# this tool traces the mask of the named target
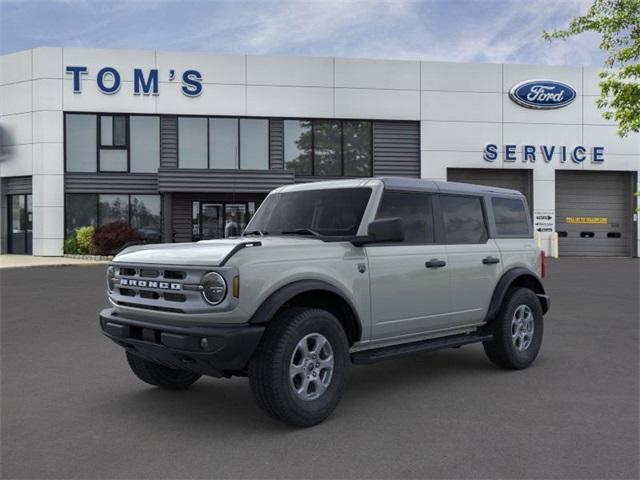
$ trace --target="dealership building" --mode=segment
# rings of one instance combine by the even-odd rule
[[[527,196],[542,248],[550,252],[558,245],[559,256],[638,256],[638,172],[640,168],[640,135],[617,136],[615,123],[603,119],[595,104],[599,94],[597,68],[302,57],[291,57],[69,48],[37,48],[0,57],[0,180],[2,253],[62,256],[64,241],[80,227],[126,221],[147,241],[183,242],[237,235],[270,190],[282,185],[328,179],[379,176],[400,176],[469,182],[518,189]]]

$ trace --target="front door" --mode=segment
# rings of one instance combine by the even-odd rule
[[[203,240],[217,239],[223,237],[223,215],[222,204],[203,203],[201,207],[201,235],[200,239]]]
[[[21,194],[19,195],[8,195],[9,216],[8,221],[8,252],[15,254],[32,254],[32,194]]]
[[[195,241],[237,237],[241,235],[255,210],[255,202],[236,202],[232,203],[220,202],[203,202],[195,201],[192,205],[193,216],[192,217],[192,239]]]
[[[406,239],[402,242],[385,244],[372,244],[366,247],[369,264],[372,313],[372,341],[381,341],[392,339],[410,339],[414,336],[447,328],[450,292],[450,276],[445,244],[436,243],[431,195],[422,193],[385,191],[378,213],[376,218],[387,218],[400,217],[403,221]]]

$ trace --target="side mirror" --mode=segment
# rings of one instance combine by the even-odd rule
[[[398,217],[392,218],[385,218],[373,221],[368,226],[368,233],[367,237],[359,238],[358,241],[353,243],[357,245],[363,245],[369,243],[398,242],[403,241],[405,237],[404,232],[404,228],[402,220]]]

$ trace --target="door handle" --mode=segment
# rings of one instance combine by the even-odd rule
[[[446,266],[446,261],[437,259],[431,259],[425,263],[426,268],[440,268]]]
[[[496,264],[500,262],[499,258],[488,256],[489,257],[485,257],[482,261],[483,264],[487,265]]]

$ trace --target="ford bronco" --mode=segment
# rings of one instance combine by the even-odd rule
[[[107,270],[106,284],[111,307],[99,313],[102,332],[125,350],[131,371],[145,383],[168,389],[186,389],[203,375],[218,377],[247,376],[258,405],[270,416],[297,426],[312,426],[330,416],[343,394],[350,364],[366,364],[411,354],[481,342],[490,361],[503,368],[524,369],[532,363],[540,350],[543,332],[543,317],[550,305],[541,281],[545,271],[544,255],[534,243],[531,217],[525,197],[517,191],[436,181],[393,178],[370,178],[282,186],[268,195],[240,237],[187,243],[132,246],[119,253]]]

